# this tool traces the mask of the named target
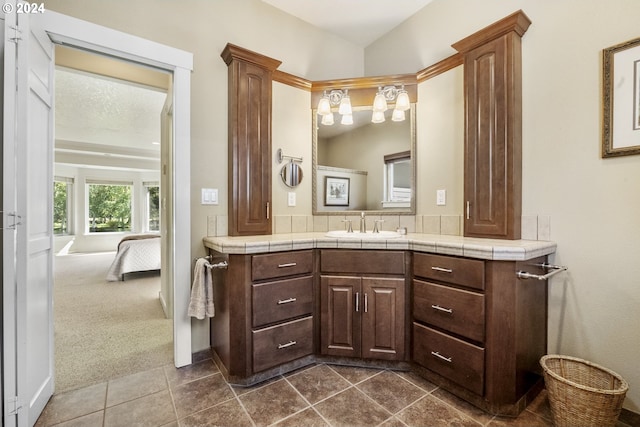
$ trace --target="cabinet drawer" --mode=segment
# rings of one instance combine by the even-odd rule
[[[484,289],[485,285],[484,282],[485,268],[484,261],[480,260],[467,259],[445,256],[415,253],[414,256],[414,275],[420,277],[436,280],[478,289]]]
[[[414,341],[413,350],[413,360],[428,369],[435,372],[465,388],[479,395],[483,395],[484,381],[484,349],[418,324],[414,323],[413,328]]]
[[[252,331],[253,339],[253,371],[258,372],[299,358],[313,353],[313,317],[308,317],[275,326],[255,331]]]
[[[485,319],[485,311],[484,294],[462,290],[418,280],[414,280],[413,314],[415,319],[480,342],[484,341]]]
[[[405,271],[404,252],[394,251],[358,250],[321,250],[321,271],[325,273],[366,274],[387,274],[404,275]]]
[[[298,251],[256,255],[252,257],[252,280],[255,281],[301,274],[311,273],[313,270],[313,258],[311,249],[303,251]]]
[[[313,295],[313,283],[312,276],[308,276],[299,278],[289,279],[252,285],[253,323],[253,327],[257,327],[312,313]]]

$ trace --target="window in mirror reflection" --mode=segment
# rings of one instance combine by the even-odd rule
[[[410,150],[398,153],[390,154],[384,156],[384,195],[383,206],[404,207],[409,207],[411,200],[411,175]]]

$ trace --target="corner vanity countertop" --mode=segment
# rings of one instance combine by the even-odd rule
[[[297,233],[234,237],[229,236],[219,237],[204,237],[203,242],[205,247],[226,254],[249,254],[320,248],[325,249],[364,249],[407,250],[446,255],[461,256],[489,260],[522,261],[554,253],[557,247],[556,242],[528,240],[506,240],[475,238],[458,236],[412,233],[399,237],[387,239],[366,240],[333,238],[329,237],[323,232]]]

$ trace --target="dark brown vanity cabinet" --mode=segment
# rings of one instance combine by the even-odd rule
[[[413,309],[413,361],[478,394],[482,394],[484,385],[485,319],[484,274],[484,261],[434,255],[414,254]]]
[[[320,279],[321,329],[321,353],[325,355],[371,359],[396,360],[405,360],[405,270],[406,257],[405,252],[348,250],[321,250],[320,254],[321,274]]]
[[[211,344],[216,358],[221,362],[226,378],[239,383],[252,382],[255,375],[265,371],[310,355],[315,352],[314,325],[314,252],[309,250],[253,255],[229,255],[229,265],[224,278],[215,285],[216,316],[211,319]]]
[[[519,279],[516,272],[524,270],[539,274],[545,273],[538,265],[546,261],[546,256],[526,261],[503,261],[472,259],[450,256],[414,253],[413,264],[412,324],[413,341],[412,360],[422,368],[418,373],[488,412],[516,416],[540,389],[543,383],[538,360],[546,353],[547,289],[545,281]]]

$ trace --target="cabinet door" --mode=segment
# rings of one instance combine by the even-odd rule
[[[521,67],[520,40],[513,32],[484,44],[466,53],[464,62],[466,107],[465,152],[465,172],[464,189],[466,204],[464,236],[490,237],[512,239],[520,239],[521,207]]]
[[[228,131],[229,199],[229,235],[256,235],[271,234],[271,130],[271,116],[272,72],[280,65],[278,61],[227,43],[221,55],[228,66],[228,118],[229,126]]]
[[[391,360],[404,360],[405,310],[405,283],[403,278],[362,278],[362,285],[363,300],[362,305],[362,357]]]
[[[362,308],[359,301],[361,292],[361,278],[355,277],[321,276],[321,350],[322,354],[338,356],[359,357],[361,345],[361,317],[360,312]]]

